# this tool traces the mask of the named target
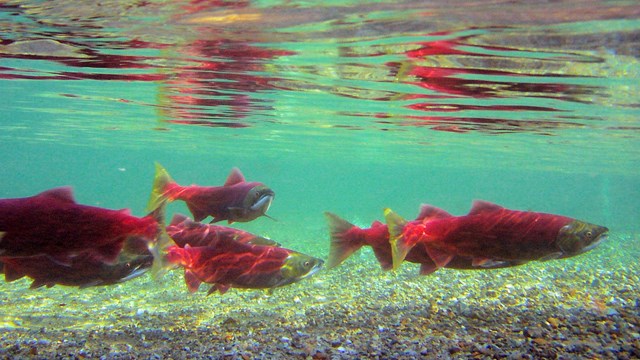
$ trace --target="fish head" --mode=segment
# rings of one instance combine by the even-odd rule
[[[281,269],[281,277],[282,277],[277,286],[280,286],[290,284],[304,278],[312,276],[322,268],[324,261],[320,259],[300,253],[292,252],[285,261]]]
[[[562,227],[557,235],[556,242],[562,253],[561,257],[564,258],[577,255],[588,251],[596,247],[599,243],[607,238],[608,228],[578,220],[574,220]]]
[[[232,213],[233,221],[246,222],[261,216],[265,216],[273,200],[275,195],[274,191],[264,185],[260,184],[251,188],[244,199],[241,207],[231,209]]]
[[[141,275],[147,272],[151,267],[153,263],[153,255],[142,255],[131,259],[125,262],[112,266],[112,273],[110,274],[113,278],[112,281],[120,283],[132,279]]]

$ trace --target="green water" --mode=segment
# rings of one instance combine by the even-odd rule
[[[640,117],[639,9],[630,2],[561,2],[550,8],[513,4],[430,5],[419,2],[361,2],[315,5],[304,2],[264,2],[204,8],[192,13],[187,2],[152,2],[146,6],[115,2],[99,10],[55,0],[46,4],[10,1],[0,6],[0,198],[25,197],[56,186],[72,185],[79,203],[110,208],[129,208],[137,215],[143,215],[153,179],[154,162],[159,161],[180,184],[221,185],[232,167],[239,166],[248,180],[262,181],[277,193],[269,214],[278,221],[263,218],[236,226],[273,238],[290,248],[325,258],[328,253],[328,236],[323,211],[332,211],[363,227],[382,217],[382,208],[389,207],[406,217],[414,217],[421,203],[430,203],[457,215],[466,214],[474,199],[484,199],[510,208],[561,214],[610,227],[613,240],[594,250],[622,254],[636,248],[640,227]],[[21,296],[64,296],[64,288],[27,291],[28,280],[0,285],[0,289],[19,289]],[[53,39],[53,49],[16,47],[15,40]],[[158,286],[146,277],[119,288],[131,293]],[[187,291],[176,274],[169,283],[177,294]],[[168,213],[186,212],[185,206],[173,203]],[[593,5],[588,15],[572,9]],[[411,57],[408,52],[432,49]]]

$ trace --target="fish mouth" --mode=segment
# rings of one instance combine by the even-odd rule
[[[304,278],[312,276],[318,272],[323,266],[324,262],[323,260],[319,260],[319,261],[308,273],[301,277]]]
[[[562,254],[561,258],[564,257],[568,257],[577,255],[582,254],[591,250],[595,248],[602,242],[608,238],[608,234],[604,233],[598,236],[595,240],[588,245],[579,250],[577,253],[571,253],[566,251],[561,248]]]
[[[582,252],[586,252],[591,250],[598,246],[599,244],[608,238],[608,234],[602,234],[594,241],[590,244],[588,246],[584,247]]]
[[[274,196],[273,194],[265,193],[252,205],[251,204],[250,209],[253,211],[261,211],[263,214],[267,212],[273,200]]]

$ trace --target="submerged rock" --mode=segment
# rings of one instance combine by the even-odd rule
[[[85,58],[89,56],[83,53],[82,54],[82,49],[72,45],[66,44],[50,39],[37,39],[33,40],[24,40],[16,41],[8,45],[0,46],[0,53],[15,55],[47,56],[52,57],[62,57]]]

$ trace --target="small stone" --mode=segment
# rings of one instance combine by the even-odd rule
[[[605,313],[605,315],[610,316],[620,315],[619,314],[619,313],[616,309],[612,308],[608,308]]]
[[[525,328],[523,331],[523,335],[530,338],[540,338],[543,336],[543,332],[541,328],[533,327],[535,328]]]
[[[533,339],[533,342],[539,345],[544,345],[548,344],[548,341],[542,338],[537,338]]]

